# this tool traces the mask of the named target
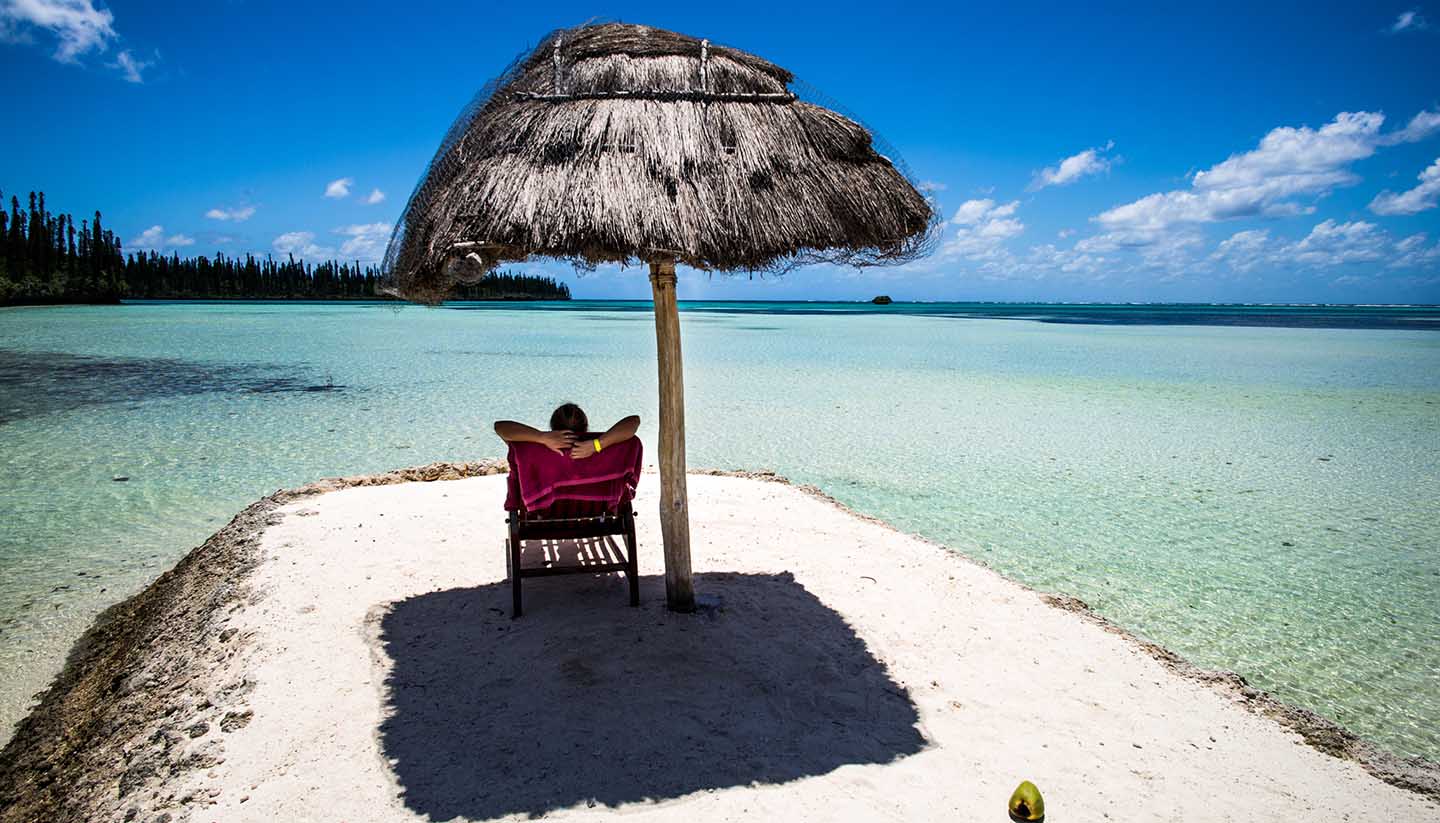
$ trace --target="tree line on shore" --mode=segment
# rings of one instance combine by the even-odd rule
[[[0,194],[0,305],[59,303],[112,303],[128,299],[390,299],[378,291],[381,272],[377,266],[331,260],[314,264],[289,256],[283,261],[249,255],[181,258],[177,253],[165,256],[153,251],[125,255],[119,238],[103,225],[100,211],[78,225],[70,214],[53,214],[47,211],[44,194],[31,192],[27,208],[22,208],[18,197],[12,196],[7,213]],[[473,284],[458,286],[453,300],[570,299],[569,286],[548,277],[499,272]]]

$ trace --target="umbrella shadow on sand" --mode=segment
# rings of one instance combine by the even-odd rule
[[[508,583],[435,592],[400,601],[381,619],[379,640],[393,664],[386,678],[386,715],[379,738],[408,808],[435,820],[543,813],[580,804],[613,806],[735,786],[783,783],[853,764],[884,764],[924,749],[915,706],[841,617],[786,574],[698,574],[702,603],[696,615],[666,611],[662,576],[642,577],[642,606],[630,609],[621,575],[538,579],[525,585],[526,616],[510,620]]]

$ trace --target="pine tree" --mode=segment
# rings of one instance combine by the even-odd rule
[[[43,193],[30,193],[29,208],[22,210],[18,197],[12,195],[9,214],[0,209],[0,303],[48,301],[106,301],[124,297],[149,298],[245,298],[336,299],[375,298],[380,269],[354,261],[305,261],[291,255],[283,262],[247,254],[243,259],[219,254],[182,259],[176,251],[165,257],[154,251],[126,256],[120,240],[104,226],[98,210],[91,221],[83,220],[78,230],[71,215],[49,213]],[[547,277],[498,272],[456,291],[455,299],[569,299],[569,287]]]

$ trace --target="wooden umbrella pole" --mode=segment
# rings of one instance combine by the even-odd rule
[[[659,388],[659,463],[661,486],[660,516],[665,558],[667,605],[673,611],[692,612],[695,607],[691,565],[686,477],[683,372],[676,290],[675,262],[672,258],[650,262],[650,269],[656,329]]]

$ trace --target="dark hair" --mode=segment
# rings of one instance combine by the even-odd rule
[[[584,412],[576,403],[565,403],[558,407],[552,414],[550,420],[550,428],[555,431],[566,430],[579,434],[588,433],[588,420]]]

